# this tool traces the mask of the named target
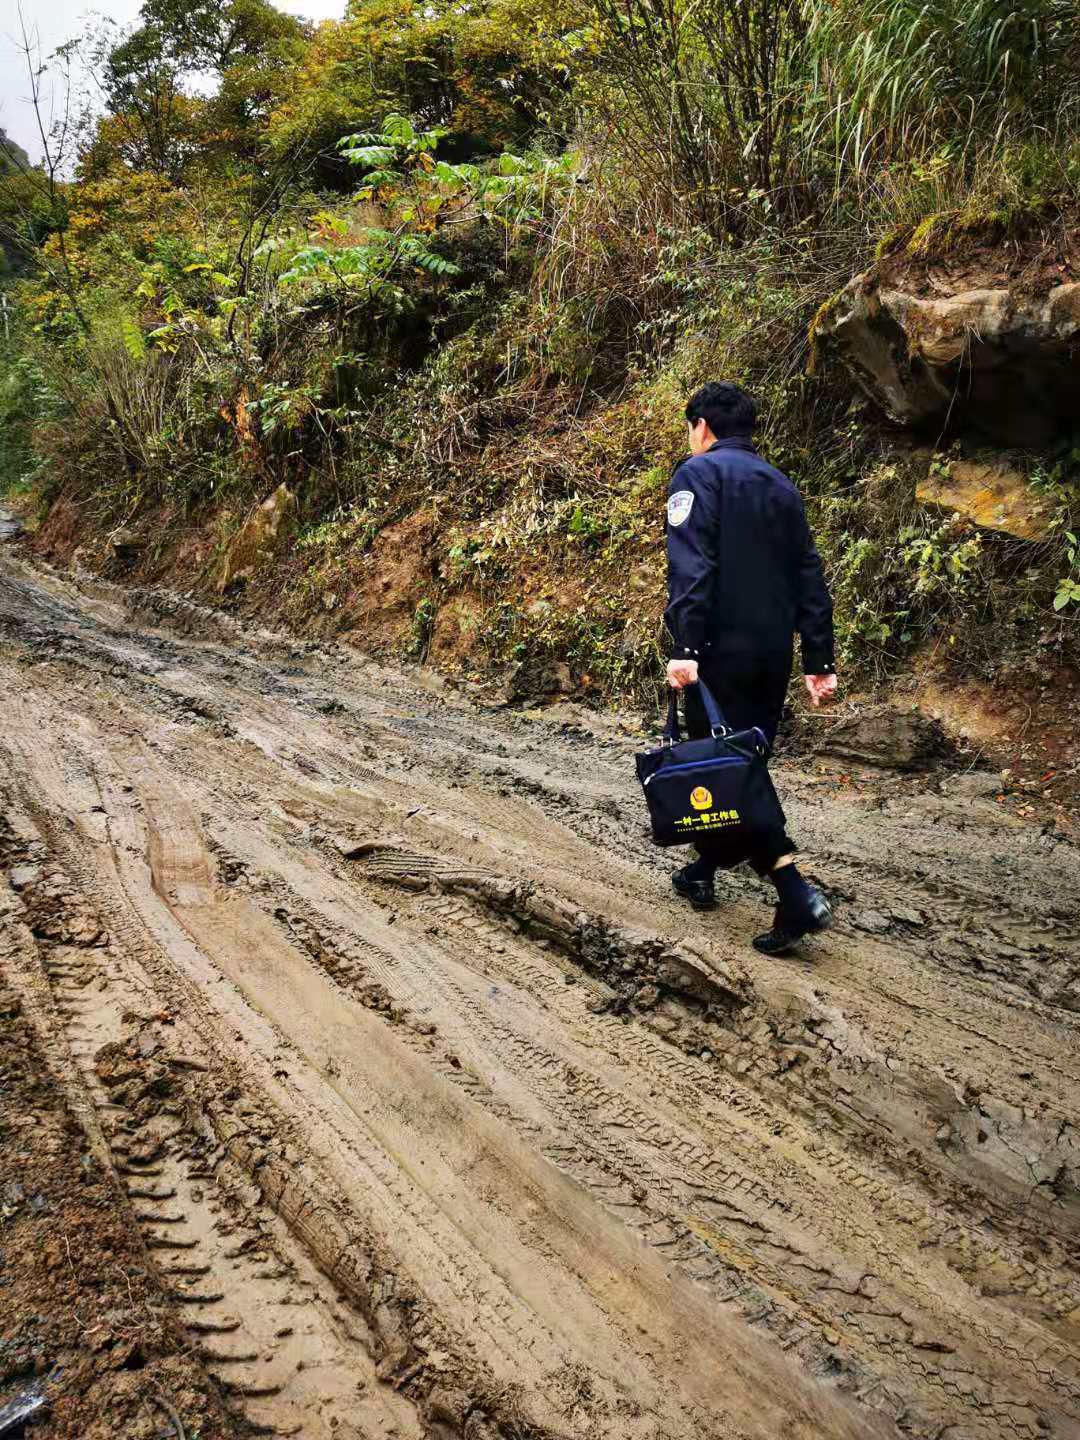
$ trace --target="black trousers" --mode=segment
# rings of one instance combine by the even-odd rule
[[[791,674],[792,656],[790,652],[775,654],[739,654],[709,657],[699,663],[699,675],[718,703],[727,725],[737,731],[758,726],[773,745],[780,724]],[[750,853],[733,855],[720,836],[700,839],[695,846],[703,861],[725,869],[747,861],[759,875],[766,875],[783,855],[794,853],[797,848],[783,828],[779,826],[776,831],[762,837]],[[697,687],[690,687],[685,692],[687,730],[691,738],[702,738],[710,732]]]

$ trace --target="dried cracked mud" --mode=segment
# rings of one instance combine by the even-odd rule
[[[963,777],[889,777],[837,789],[794,760],[779,767],[790,816],[841,916],[836,929],[795,960],[766,961],[747,946],[766,911],[756,880],[730,880],[722,910],[701,920],[675,904],[666,878],[673,859],[649,848],[630,758],[639,741],[615,723],[481,709],[448,688],[327,648],[249,632],[186,601],[34,569],[8,547],[0,555],[0,987],[13,995],[158,1287],[234,1434],[496,1440],[770,1440],[1080,1436],[1080,1130],[1080,862],[1073,847],[1009,816]],[[169,1403],[177,1426],[198,1434],[190,1373]]]

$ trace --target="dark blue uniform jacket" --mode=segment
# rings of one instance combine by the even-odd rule
[[[778,664],[789,664],[794,633],[801,634],[803,669],[807,674],[827,674],[835,668],[832,604],[798,490],[783,474],[765,462],[747,438],[731,437],[718,440],[707,452],[681,461],[671,476],[667,513],[668,597],[665,622],[672,639],[672,657],[704,660],[735,655],[776,656]]]

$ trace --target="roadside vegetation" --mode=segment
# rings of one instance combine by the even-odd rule
[[[1049,625],[1060,643],[1080,610],[1076,546],[1080,436],[1023,461],[1055,509],[1052,538],[1036,547],[983,533],[915,504],[915,471],[949,463],[951,439],[903,445],[829,365],[814,364],[813,321],[853,276],[883,254],[944,257],[975,245],[1065,247],[1080,206],[1080,37],[1075,4],[1046,0],[1019,7],[982,0],[484,0],[472,6],[350,0],[344,20],[308,27],[260,0],[149,0],[131,32],[101,30],[76,42],[100,100],[85,117],[75,103],[44,136],[41,163],[3,146],[0,204],[7,328],[0,353],[0,487],[32,489],[42,515],[63,501],[89,535],[141,533],[145,565],[164,567],[185,531],[207,535],[195,580],[210,587],[230,537],[279,485],[296,497],[294,543],[271,583],[292,617],[361,628],[417,657],[561,660],[602,694],[644,685],[655,672],[663,580],[660,516],[669,467],[682,451],[681,408],[688,390],[710,376],[737,378],[756,391],[767,419],[762,447],[807,493],[837,599],[844,661],[870,678],[887,674],[930,639],[976,672]],[[380,564],[408,567],[390,618],[365,603]],[[48,61],[61,78],[73,50]]]

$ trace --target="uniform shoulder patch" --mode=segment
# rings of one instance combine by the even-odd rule
[[[667,519],[669,524],[674,527],[681,525],[689,516],[695,499],[694,493],[689,490],[682,490],[674,493],[669,497],[667,504]]]

